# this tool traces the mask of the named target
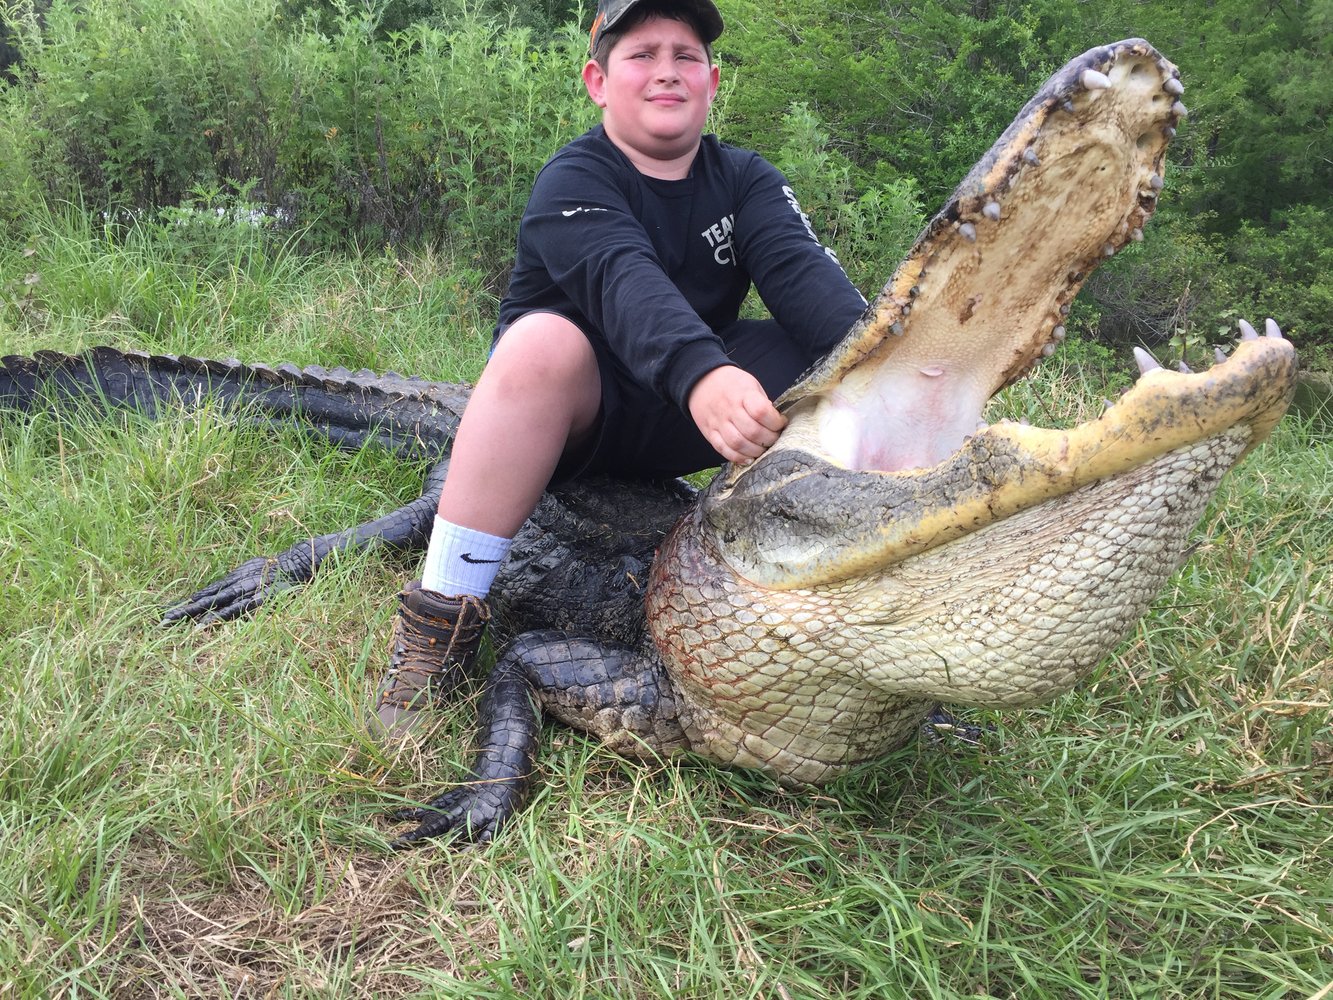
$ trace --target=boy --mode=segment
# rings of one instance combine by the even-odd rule
[[[720,79],[710,51],[724,24],[712,0],[601,0],[592,29],[589,57],[582,74],[588,94],[603,111],[602,124],[557,152],[539,174],[520,227],[515,269],[500,312],[493,352],[460,422],[420,583],[407,585],[394,626],[390,667],[380,685],[372,729],[388,737],[404,733],[460,681],[476,652],[490,612],[484,599],[518,529],[534,509],[549,481],[592,471],[661,478],[756,458],[775,441],[786,420],[770,402],[844,336],[866,305],[831,252],[821,246],[782,175],[757,155],[701,134]],[[740,322],[739,309],[752,281],[775,319]]]

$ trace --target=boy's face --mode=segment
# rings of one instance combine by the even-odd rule
[[[603,124],[609,136],[642,170],[645,162],[666,164],[694,154],[719,83],[719,70],[710,63],[706,47],[688,23],[667,18],[651,17],[633,28],[617,41],[608,55],[606,69],[590,59],[582,74],[591,99],[603,110]]]

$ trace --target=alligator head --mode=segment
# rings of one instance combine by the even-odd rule
[[[1092,269],[1141,234],[1163,186],[1165,150],[1184,112],[1177,69],[1145,42],[1134,39],[1089,51],[1052,76],[924,230],[904,263],[842,345],[778,401],[790,420],[778,442],[760,460],[725,470],[666,544],[649,595],[649,627],[683,703],[681,716],[691,746],[717,759],[766,769],[788,783],[821,782],[905,739],[937,701],[992,706],[1027,705],[1066,691],[1110,652],[1188,553],[1190,531],[1225,472],[1268,435],[1286,409],[1296,377],[1295,353],[1273,324],[1261,339],[1248,327],[1238,349],[1206,373],[1166,372],[1147,359],[1139,382],[1098,419],[1066,431],[980,421],[986,401],[1059,346],[1070,301]]]

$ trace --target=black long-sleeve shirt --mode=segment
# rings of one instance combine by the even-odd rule
[[[538,175],[520,226],[517,257],[509,289],[501,304],[497,333],[528,312],[549,311],[567,317],[592,338],[600,338],[625,377],[644,385],[684,410],[691,388],[707,372],[729,362],[719,332],[734,323],[751,282],[778,323],[819,358],[838,342],[864,310],[865,302],[833,255],[817,239],[783,175],[759,155],[704,136],[688,178],[666,181],[642,175],[598,126],[559,150]]]

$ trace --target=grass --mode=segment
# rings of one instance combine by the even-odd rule
[[[1307,998],[1333,997],[1333,661],[1328,640],[1333,539],[1333,444],[1314,427],[1288,422],[1224,484],[1198,534],[1198,549],[1131,635],[1083,688],[1038,711],[972,714],[988,731],[979,744],[922,741],[815,794],[791,794],[754,775],[674,762],[653,768],[623,761],[569,730],[547,728],[535,802],[489,847],[388,853],[388,809],[446,786],[466,760],[473,707],[464,700],[425,747],[386,755],[366,737],[362,718],[385,654],[393,594],[415,566],[386,556],[346,557],[250,619],[204,630],[158,628],[161,607],[249,557],[368,517],[415,495],[421,472],[374,451],[333,453],[294,433],[266,434],[206,410],[156,422],[43,414],[0,422],[0,667],[8,697],[0,725],[0,996],[177,996]],[[5,353],[109,344],[261,360],[363,365],[457,379],[476,373],[488,339],[486,294],[445,256],[305,257],[240,230],[194,236],[142,226],[115,240],[67,218],[0,249],[0,335]],[[1105,390],[1055,366],[1013,391],[1005,405],[1044,423],[1094,411]]]

